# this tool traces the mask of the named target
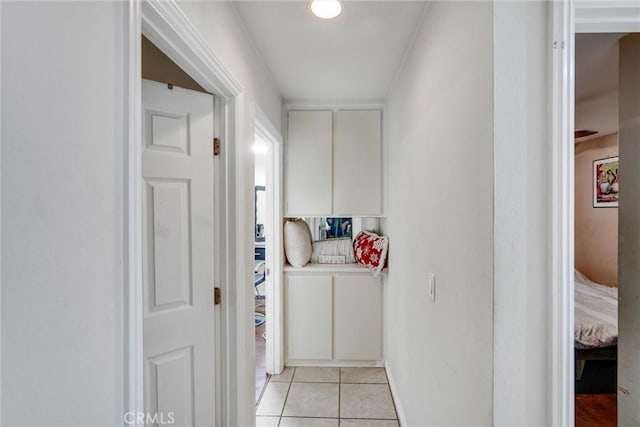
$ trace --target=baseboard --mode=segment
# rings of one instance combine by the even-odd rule
[[[399,423],[401,427],[404,426],[408,426],[405,414],[403,410],[402,406],[396,386],[395,381],[391,372],[388,362],[385,362],[385,365],[384,365],[388,380],[390,389],[395,405]]]

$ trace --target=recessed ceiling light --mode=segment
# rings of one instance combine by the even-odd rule
[[[342,4],[340,0],[312,0],[310,4],[310,9],[313,14],[318,17],[324,19],[331,19],[337,17],[342,11]]]

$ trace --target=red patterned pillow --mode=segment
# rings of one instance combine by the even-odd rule
[[[354,243],[355,255],[357,262],[366,266],[374,272],[374,276],[378,275],[383,268],[386,260],[388,248],[388,236],[380,236],[374,233],[363,231],[356,236]]]

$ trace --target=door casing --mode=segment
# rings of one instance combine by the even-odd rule
[[[123,74],[127,80],[123,115],[125,126],[124,145],[125,159],[123,183],[124,203],[124,260],[125,304],[123,328],[124,332],[124,412],[144,412],[143,395],[142,306],[142,248],[141,97],[141,35],[143,34],[205,89],[217,96],[214,112],[219,118],[215,130],[223,142],[223,152],[216,164],[215,183],[220,202],[216,207],[216,230],[226,230],[217,235],[215,253],[225,255],[215,260],[216,284],[222,288],[222,307],[217,314],[217,322],[221,329],[215,346],[222,351],[216,363],[220,380],[216,413],[218,425],[234,425],[244,406],[245,395],[252,396],[252,389],[244,390],[237,378],[247,368],[239,356],[238,347],[250,342],[246,328],[241,327],[243,310],[239,310],[239,302],[228,289],[238,289],[243,277],[249,275],[246,267],[236,261],[239,255],[248,250],[236,233],[243,226],[235,213],[244,208],[242,200],[237,197],[237,171],[243,172],[237,164],[236,150],[238,133],[237,119],[243,104],[242,87],[230,72],[219,60],[196,32],[175,1],[142,0],[123,3],[123,20],[126,24],[123,42],[124,49]]]
[[[551,267],[552,298],[551,305],[552,322],[551,339],[551,419],[552,425],[574,425],[574,284],[573,280],[574,272],[574,125],[575,107],[574,103],[575,81],[575,33],[640,32],[640,5],[635,1],[615,0],[604,2],[595,2],[584,0],[555,0],[551,5],[550,25],[553,54],[551,60],[550,96],[552,156],[551,185],[553,189],[550,220],[552,225],[551,250],[553,256]]]
[[[255,129],[257,134],[270,145],[267,155],[267,175],[266,180],[267,190],[267,217],[268,227],[271,235],[267,237],[267,266],[271,269],[270,280],[267,281],[265,310],[267,319],[266,326],[267,339],[266,344],[266,371],[270,374],[280,374],[284,368],[283,303],[283,279],[282,275],[283,255],[281,250],[283,231],[282,215],[283,209],[283,167],[283,144],[281,134],[270,123],[263,111],[255,104]]]

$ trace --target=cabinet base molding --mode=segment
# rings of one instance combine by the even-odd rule
[[[342,360],[332,360],[328,361],[318,360],[285,360],[285,366],[290,367],[385,367],[385,361],[382,360],[378,361],[364,361]]]

